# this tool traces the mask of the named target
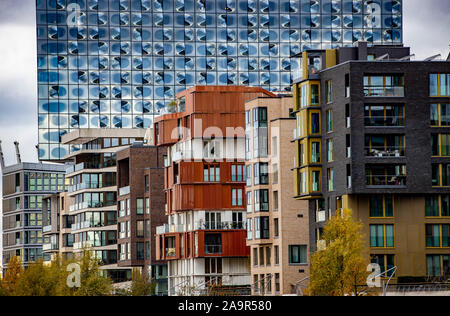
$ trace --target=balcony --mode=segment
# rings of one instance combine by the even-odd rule
[[[83,221],[85,222],[75,223],[71,225],[71,230],[74,231],[88,228],[92,227],[96,227],[93,225],[92,226],[90,221]]]
[[[116,202],[114,201],[100,202],[101,201],[92,202],[94,201],[90,201],[88,202],[83,202],[78,204],[74,204],[70,205],[69,210],[71,212],[72,212],[89,208],[101,208],[105,207],[114,206],[116,205]]]
[[[404,175],[377,175],[369,176],[370,175],[366,176],[367,182],[366,184],[372,186],[405,186],[406,184],[406,176]]]
[[[114,183],[109,183],[111,184],[106,183],[102,184],[103,183],[93,182],[84,182],[86,183],[81,183],[74,185],[68,187],[68,192],[70,193],[82,190],[91,189],[98,189],[107,187],[111,187],[117,185]]]
[[[364,96],[367,97],[404,97],[404,87],[400,86],[364,86]]]
[[[318,210],[320,211],[316,211],[316,222],[324,222],[326,219],[326,211],[324,210]]]
[[[127,195],[130,194],[130,186],[126,186],[126,187],[119,188],[119,196]]]
[[[171,232],[170,231],[170,229],[168,224],[164,224],[164,225],[156,227],[156,234],[159,235],[163,234]]]
[[[402,116],[365,116],[364,118],[365,126],[368,127],[403,127],[404,125],[404,117]]]
[[[404,157],[405,155],[405,148],[401,147],[387,147],[381,146],[379,147],[375,146],[370,147],[372,148],[366,147],[365,146],[366,157]]]
[[[222,252],[222,245],[213,245],[205,244],[205,254],[221,254]]]
[[[43,243],[42,250],[44,251],[59,250],[59,246],[58,243],[45,243],[44,245]]]
[[[198,221],[200,222],[196,222],[194,226],[195,230],[229,230],[242,229],[246,229],[246,223],[244,222],[234,222],[230,221],[226,222],[208,222]]]
[[[166,257],[175,257],[176,255],[176,248],[166,248],[165,251]]]

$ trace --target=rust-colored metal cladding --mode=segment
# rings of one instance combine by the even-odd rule
[[[169,295],[180,293],[181,289],[177,284],[188,284],[193,288],[204,290],[212,283],[224,286],[250,286],[250,277],[248,263],[249,249],[246,245],[245,171],[245,102],[255,98],[276,96],[260,88],[229,86],[198,86],[179,93],[171,109],[174,113],[165,114],[155,120],[154,129],[155,145],[167,147],[167,158],[165,164],[164,188],[166,199],[165,210],[169,220],[168,224],[158,227],[156,239],[156,259],[168,261],[169,287]]]

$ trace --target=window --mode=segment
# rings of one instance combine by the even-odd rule
[[[231,165],[231,181],[234,182],[242,182],[244,177],[245,170],[244,169],[245,166],[241,165]]]
[[[219,141],[215,140],[209,140],[203,142],[203,157],[206,159],[211,159],[220,158],[221,154],[220,146],[221,144]]]
[[[241,189],[232,189],[232,206],[243,206],[243,190]]]
[[[364,95],[367,97],[404,97],[404,79],[403,75],[370,75],[368,76],[364,76]]]
[[[387,225],[370,225],[370,247],[377,247],[390,248],[394,247],[394,226],[389,224],[385,224]]]
[[[245,174],[246,180],[246,186],[251,186],[252,184],[252,174],[251,169],[252,171],[252,165],[247,165],[245,166],[246,170]]]
[[[431,196],[427,196],[425,199],[425,207],[426,211],[425,213],[427,217],[449,217],[450,215],[450,195],[435,195]]]
[[[254,184],[257,185],[261,185],[268,184],[268,163],[255,163],[254,165],[253,172],[254,170],[253,176],[254,174]]]
[[[146,175],[144,177],[144,182],[145,192],[149,192],[149,177],[150,176]]]
[[[139,215],[143,215],[144,213],[144,199],[140,198],[137,198],[136,201],[136,214]]]
[[[450,186],[450,164],[432,164],[432,186]]]
[[[247,212],[252,212],[252,191],[248,191],[246,192],[247,208]]]
[[[289,264],[307,264],[307,246],[305,245],[290,245],[289,248]]]
[[[139,260],[144,260],[145,258],[145,252],[144,243],[142,242],[137,242],[136,245],[136,259]]]
[[[320,163],[321,161],[320,153],[321,153],[320,149],[321,145],[320,141],[312,141],[311,144],[311,163]]]
[[[273,211],[278,211],[278,191],[273,191]]]
[[[325,90],[326,95],[326,103],[331,103],[332,101],[332,82],[331,80],[327,80],[326,83],[326,87],[325,85],[326,91]]]
[[[218,165],[204,165],[204,182],[220,182],[220,166]]]
[[[371,157],[399,157],[405,155],[405,135],[394,135],[390,134],[388,135],[365,135],[365,150],[366,156]]]
[[[268,142],[267,119],[267,108],[263,107],[259,107],[252,110],[253,118],[253,144],[254,156],[255,158],[262,157],[267,157],[268,153]]]
[[[373,186],[402,186],[406,185],[406,165],[366,165],[366,184]]]
[[[332,139],[328,139],[327,142],[327,160],[328,162],[332,162],[333,160],[333,141]]]
[[[442,74],[430,74],[430,96],[450,96],[450,74],[444,74],[440,73]]]
[[[271,247],[265,247],[266,253],[266,266],[270,266],[271,264]],[[270,282],[269,283],[270,285]]]
[[[388,126],[404,126],[404,105],[366,105],[364,114],[365,126],[369,127]]]
[[[431,136],[432,156],[450,156],[450,134],[432,134]]]
[[[247,240],[251,240],[253,238],[252,227],[252,220],[253,219],[249,218],[247,220]]]
[[[311,112],[310,115],[310,133],[313,134],[319,134],[321,133],[320,128],[320,113],[318,112]]]
[[[271,153],[272,157],[277,157],[278,151],[278,144],[277,139],[279,139],[275,136],[273,136],[272,139],[272,151]]]
[[[370,217],[393,217],[393,208],[394,210],[393,201],[393,196],[391,195],[372,195],[369,199]]]
[[[145,198],[145,212],[146,214],[150,214],[150,203],[149,198]]]
[[[278,164],[272,164],[272,184],[277,184],[278,182]]]
[[[328,191],[334,191],[334,170],[333,168],[329,168],[328,170],[327,168],[327,175]]]
[[[440,126],[445,127],[450,126],[450,104],[431,104],[430,107],[430,125],[433,126]]]
[[[269,223],[269,217],[267,216],[263,216],[259,217],[255,217],[255,239],[266,239],[270,238]]]
[[[450,274],[450,255],[428,255],[426,256],[427,268],[427,275],[430,276],[449,276]]]
[[[320,192],[321,190],[321,171],[319,170],[312,170],[311,173],[311,191],[316,192]]]
[[[144,221],[140,220],[136,221],[136,237],[144,237]]]
[[[436,247],[440,248],[445,247],[450,247],[450,236],[449,234],[450,224],[427,224],[426,227],[426,246],[429,247]]]
[[[254,196],[255,200],[254,207],[255,212],[268,211],[269,211],[269,200],[268,195],[269,190],[265,189],[260,189],[262,190],[255,190],[254,192]]]
[[[279,237],[279,220],[278,218],[274,218],[274,237],[277,237],[275,238]]]
[[[380,273],[383,273],[382,277],[390,277],[394,275],[394,271],[392,270],[388,272],[385,272],[391,269],[395,266],[395,256],[391,254],[388,255],[384,254],[377,254],[375,255],[370,255],[371,259],[371,263],[375,263],[379,265],[380,267]]]
[[[279,265],[279,246],[275,245],[274,248],[274,258],[275,256],[274,263],[275,265]]]

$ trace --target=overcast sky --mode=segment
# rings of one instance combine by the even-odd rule
[[[0,135],[7,164],[15,163],[14,140],[19,140],[23,161],[37,161],[37,154],[35,148],[37,141],[37,113],[36,58],[35,23],[34,0],[0,0]],[[421,59],[439,53],[446,57],[449,52],[450,36],[450,0],[404,0],[403,14],[404,44],[412,47],[412,52],[416,53],[416,59]]]

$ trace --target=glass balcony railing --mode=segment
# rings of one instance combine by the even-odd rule
[[[119,188],[119,196],[121,196],[125,195],[130,194],[130,186],[126,186],[126,187]]]
[[[174,248],[166,248],[165,251],[166,249],[165,254],[166,252],[166,257],[175,257],[176,255],[176,249]]]
[[[117,184],[113,183],[109,183],[111,184],[106,183],[92,182],[83,182],[85,183],[81,183],[74,185],[68,187],[68,191],[69,193],[78,191],[82,190],[91,189],[97,189],[107,187],[115,186]]]
[[[195,224],[195,228],[199,230],[219,230],[238,229],[246,229],[246,223],[244,222],[234,222],[230,221],[228,222],[198,222]]]
[[[370,147],[372,148],[366,147],[365,148],[366,157],[404,157],[405,155],[405,148],[401,147],[385,147],[381,146],[379,147],[375,146]]]
[[[96,201],[97,202],[91,201],[87,201],[89,202],[84,202],[77,204],[70,205],[69,210],[71,212],[84,209],[91,208],[100,208],[104,207],[115,206],[117,203],[114,201],[108,201],[104,202]]]
[[[222,252],[222,245],[213,245],[205,244],[205,254],[221,254]]]
[[[397,127],[404,126],[404,117],[402,116],[370,116],[372,117],[365,116],[364,118],[365,122],[365,126],[374,127],[379,127],[388,126]]]
[[[364,96],[367,97],[404,97],[404,87],[400,86],[364,86]]]
[[[404,175],[373,175],[371,176],[366,176],[366,183],[367,185],[376,186],[405,186],[406,184],[406,176]]]

